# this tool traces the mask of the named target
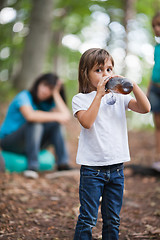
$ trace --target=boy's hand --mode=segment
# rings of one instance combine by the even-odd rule
[[[107,77],[104,81],[105,81],[105,86],[107,82],[113,77],[115,76],[111,76]],[[108,94],[110,91],[110,89],[105,89],[105,94]]]
[[[98,84],[97,87],[97,95],[101,97],[102,97],[106,94],[105,87],[106,83],[108,82],[109,78],[105,78],[107,79],[101,79]]]

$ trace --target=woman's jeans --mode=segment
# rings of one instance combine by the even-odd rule
[[[80,172],[81,173],[80,180],[79,194],[80,198],[80,214],[77,223],[75,233],[74,240],[92,240],[92,229],[96,224],[97,220],[100,197],[102,196],[101,208],[102,218],[103,220],[102,237],[103,240],[117,240],[119,233],[120,218],[119,216],[122,204],[124,183],[123,164],[118,164],[104,167],[96,167],[82,166]]]
[[[28,160],[28,169],[33,170],[38,170],[39,166],[38,161],[38,156],[40,149],[42,149],[46,147],[50,144],[54,145],[55,150],[57,159],[57,165],[63,165],[68,163],[68,155],[63,136],[61,130],[61,126],[57,122],[49,123],[31,123],[27,122],[18,130],[2,139],[1,140],[1,146],[3,150],[26,155]]]

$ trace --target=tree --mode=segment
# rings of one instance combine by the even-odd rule
[[[1,0],[0,3],[0,11],[3,9],[6,3],[6,0]]]
[[[14,77],[14,85],[18,88],[28,88],[36,76],[45,71],[53,71],[63,74],[62,68],[66,75],[66,68],[71,69],[67,66],[75,66],[74,62],[78,64],[80,53],[78,50],[72,50],[62,44],[62,40],[65,35],[72,34],[78,37],[82,44],[85,40],[81,30],[88,25],[93,19],[93,13],[97,11],[108,14],[111,22],[105,27],[109,29],[106,33],[106,44],[110,51],[111,50],[118,47],[120,43],[125,42],[125,34],[118,34],[110,27],[112,22],[119,24],[122,28],[127,26],[128,20],[133,17],[128,15],[128,13],[135,12],[135,20],[138,19],[139,15],[143,15],[145,18],[141,27],[151,32],[151,19],[154,14],[156,9],[160,6],[160,0],[148,0],[144,1],[124,0],[117,1],[113,0],[103,1],[91,0],[93,1],[85,0],[78,1],[66,0],[49,0],[45,1],[41,0],[13,0],[15,1],[0,0],[0,8],[9,7],[16,11],[16,18],[9,22],[1,25],[0,37],[1,45],[0,51],[4,48],[9,48],[9,55],[5,58],[0,58],[0,80],[4,81],[7,79],[11,82]],[[14,25],[18,22],[23,24],[23,30],[17,32],[13,31]],[[3,78],[1,72],[8,72],[8,78],[7,78]],[[126,44],[119,46],[126,50]],[[151,33],[150,43],[154,41]],[[127,2],[130,2],[134,4],[128,6]],[[26,38],[27,30],[29,28],[29,33]],[[118,44],[117,40],[121,40]]]
[[[30,87],[35,78],[43,71],[45,61],[49,43],[50,41],[50,35],[52,19],[53,4],[53,0],[49,0],[45,1],[45,5],[43,0],[32,0],[33,6],[31,14],[31,18],[28,37],[27,35],[26,39],[24,49],[22,56],[22,61],[20,70],[17,76],[14,81],[17,87],[21,89]]]

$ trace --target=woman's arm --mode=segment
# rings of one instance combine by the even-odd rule
[[[69,120],[71,116],[70,112],[62,98],[59,91],[60,91],[60,88],[61,84],[59,81],[55,87],[54,86],[53,92],[53,96],[56,106],[56,110],[52,111],[48,111],[34,110],[31,106],[27,105],[21,107],[20,110],[25,119],[30,122],[37,122],[41,123],[48,122],[58,122],[62,124],[64,124]]]
[[[69,116],[64,113],[58,112],[49,112],[37,110],[34,110],[31,106],[27,105],[20,107],[20,111],[26,120],[30,122],[36,122],[40,123],[49,122],[53,122],[55,121],[61,123],[59,124],[64,124],[69,120]]]
[[[60,94],[59,89],[58,87],[55,87],[53,91],[53,96],[56,106],[57,113],[58,112],[66,115],[66,117],[70,118],[71,116],[70,112],[67,106],[62,98]]]
[[[133,86],[133,91],[135,98],[136,99],[133,99],[129,102],[128,107],[130,109],[133,111],[140,113],[147,113],[149,112],[151,108],[150,103],[148,100],[148,99],[141,89],[138,86],[134,81]]]

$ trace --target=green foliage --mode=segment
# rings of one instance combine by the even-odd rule
[[[78,92],[78,81],[73,80],[69,80],[65,82],[65,86],[67,98],[67,104],[70,110],[72,110],[72,100],[73,96],[77,94]]]
[[[154,15],[160,8],[160,0],[148,0],[142,1],[144,0],[138,0],[135,5],[137,13],[142,13],[146,14],[149,18],[151,20]]]
[[[52,26],[53,34],[53,40],[51,43],[47,59],[48,65],[51,68],[54,55],[61,55],[66,57],[68,54],[67,61],[72,61],[72,51],[62,46],[61,41],[62,37],[67,34],[76,34],[83,41],[82,37],[80,34],[83,28],[90,24],[91,20],[91,13],[95,11],[100,11],[109,14],[111,21],[117,21],[123,24],[124,15],[125,7],[125,0],[116,1],[116,0],[101,1],[99,0],[80,0],[82,1],[76,0],[75,1],[69,0],[58,0],[54,2],[53,7],[53,11],[54,17]],[[8,46],[10,50],[10,54],[9,58],[4,59],[0,59],[0,64],[1,68],[0,71],[4,69],[8,69],[9,73],[9,80],[12,73],[16,66],[20,63],[25,39],[25,33],[13,33],[13,26],[17,21],[21,21],[26,29],[29,25],[30,16],[34,0],[17,0],[11,5],[6,6],[11,7],[17,11],[17,15],[15,20],[9,23],[1,25],[1,29],[0,34],[1,43],[0,50]],[[143,27],[148,29],[152,36],[152,31],[150,22],[155,10],[159,6],[160,0],[139,0],[135,2],[135,12],[140,13],[146,14],[148,20]],[[60,37],[57,41],[55,35],[57,31]],[[114,38],[114,34],[109,40],[108,39],[108,44],[112,43],[112,37]],[[78,57],[76,57],[74,61],[78,61]],[[78,56],[77,52],[75,56]]]
[[[62,78],[67,79],[65,83],[67,93],[68,103],[71,110],[71,99],[78,91],[78,80],[77,82],[78,64],[81,53],[78,51],[74,51],[62,45],[62,39],[65,35],[72,34],[76,35],[83,44],[84,41],[82,33],[82,29],[91,24],[92,20],[92,13],[97,12],[107,13],[111,22],[116,21],[124,27],[124,20],[126,8],[126,0],[105,0],[107,1],[95,0],[53,0],[53,18],[51,38],[52,39],[46,59],[45,71],[52,71],[54,59],[59,57],[65,60],[64,66],[62,66]],[[10,56],[4,59],[0,58],[0,74],[3,69],[7,69],[9,73],[8,81],[2,82],[0,76],[0,101],[11,99],[16,91],[12,88],[11,77],[21,62],[21,56],[23,51],[29,25],[31,12],[35,0],[15,0],[12,4],[8,5],[10,1],[6,1],[6,6],[15,9],[17,14],[15,19],[11,22],[5,24],[1,24],[0,39],[0,51],[8,46],[10,52]],[[160,0],[136,0],[134,3],[135,19],[137,19],[137,29],[140,28],[144,30],[148,33],[148,43],[154,44],[154,37],[151,24],[152,17],[160,7]],[[152,69],[148,67],[144,59],[137,54],[140,59],[143,70],[142,83],[139,85],[146,90],[150,79]],[[119,42],[126,41],[122,35],[117,35],[111,30],[109,26],[107,26],[110,32],[106,32],[106,45],[108,49],[111,45],[119,48],[116,41],[118,37]],[[13,32],[13,27],[16,22],[23,22],[24,27],[22,32]],[[143,17],[143,21],[139,21],[140,17]],[[67,74],[73,71],[75,73]],[[68,68],[65,75],[66,67]],[[126,50],[124,44],[123,48]]]
[[[0,82],[0,102],[3,103],[7,103],[5,102],[9,103],[17,93],[17,90],[13,88],[12,84],[11,83],[7,81],[8,82]]]
[[[12,21],[8,23],[4,24],[1,24],[0,39],[1,39],[0,52],[3,48],[8,47],[10,52],[10,56],[8,58],[2,59],[0,57],[0,71],[4,69],[8,69],[9,73],[9,77],[11,75],[14,67],[17,63],[19,63],[23,48],[24,38],[25,34],[14,32],[13,31],[13,27],[16,22],[22,22],[24,25],[24,27],[27,27],[29,22],[29,18],[31,7],[32,7],[31,0],[26,0],[20,1],[22,0],[18,0],[13,3],[15,4],[8,5],[5,7],[9,7],[15,10],[16,10],[16,18]]]

